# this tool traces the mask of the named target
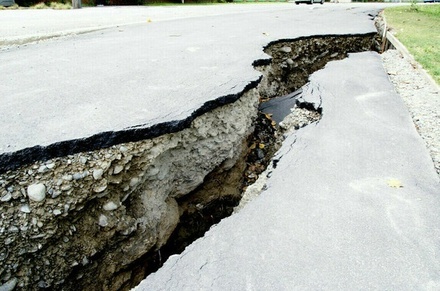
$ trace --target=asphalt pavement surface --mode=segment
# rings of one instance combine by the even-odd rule
[[[269,58],[263,52],[263,47],[272,41],[312,35],[369,33],[376,31],[372,19],[381,5],[370,4],[297,6],[291,3],[279,4],[202,6],[180,7],[141,7],[137,8],[101,7],[64,11],[43,10],[1,11],[3,30],[10,31],[1,38],[4,43],[12,37],[19,43],[34,40],[36,34],[59,35],[66,28],[93,32],[59,37],[19,46],[4,46],[0,53],[0,66],[2,104],[0,108],[0,165],[5,167],[19,161],[26,163],[32,157],[69,154],[72,149],[86,151],[97,145],[107,146],[113,142],[130,141],[126,133],[134,128],[145,138],[182,129],[195,114],[202,112],[206,104],[218,103],[227,96],[238,96],[248,86],[259,79],[260,74],[251,64],[256,60]],[[108,27],[115,14],[116,25]],[[96,30],[100,25],[108,28]]]
[[[270,174],[264,191],[241,210],[213,227],[202,237],[186,248],[182,254],[170,257],[163,267],[145,279],[135,290],[440,290],[440,190],[439,179],[424,143],[417,132],[402,100],[395,92],[382,66],[380,56],[373,52],[351,54],[347,59],[331,62],[323,69],[312,75],[309,90],[303,98],[318,105],[322,100],[323,116],[319,122],[308,126],[289,136],[276,156],[277,166]]]
[[[440,253],[439,180],[425,146],[418,135],[400,98],[395,92],[382,66],[380,56],[373,52],[352,54],[345,60],[332,62],[311,76],[311,84],[319,94],[304,97],[312,102],[322,102],[323,116],[320,121],[288,136],[277,156],[278,162],[269,179],[265,191],[238,213],[222,221],[179,255],[171,257],[162,268],[140,284],[139,290],[428,290],[440,290]],[[0,11],[3,26],[0,30],[0,74],[2,78],[0,85],[0,156],[5,158],[30,149],[57,149],[94,136],[109,137],[118,132],[155,128],[154,134],[161,134],[187,125],[183,122],[210,104],[219,105],[229,97],[238,98],[245,88],[258,80],[261,75],[251,66],[255,60],[268,58],[262,48],[273,41],[315,35],[342,35],[376,32],[372,18],[385,4],[333,4],[302,6],[287,4],[233,5],[193,7],[142,7],[132,8],[102,7],[68,11]]]

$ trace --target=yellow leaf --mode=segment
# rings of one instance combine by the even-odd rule
[[[151,22],[153,21],[149,18],[148,17],[147,22]]]
[[[402,188],[403,186],[400,180],[396,179],[389,179],[387,182],[388,185],[393,188]]]
[[[260,149],[262,149],[266,146],[264,144],[260,143],[259,146]]]
[[[256,148],[256,144],[254,142],[250,147],[251,150]]]

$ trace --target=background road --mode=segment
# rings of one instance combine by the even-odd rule
[[[2,41],[11,37],[24,39],[37,33],[47,35],[73,29],[80,30],[119,24],[110,28],[89,33],[48,40],[23,46],[6,47],[0,53],[2,83],[0,87],[1,104],[0,109],[0,154],[9,153],[39,145],[43,147],[62,141],[80,139],[104,132],[120,131],[134,126],[144,128],[160,123],[185,119],[207,102],[231,94],[240,94],[249,83],[258,79],[261,74],[253,69],[252,64],[255,60],[269,57],[261,50],[271,41],[310,35],[366,33],[376,31],[368,12],[376,13],[383,4],[366,4],[297,6],[288,4],[163,7],[103,7],[64,11],[43,10],[1,11],[0,16],[9,25],[2,25]],[[138,23],[122,27],[122,23]]]

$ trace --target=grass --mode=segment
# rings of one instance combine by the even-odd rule
[[[385,14],[388,25],[392,27],[395,31],[395,35],[405,46],[414,57],[431,75],[438,84],[440,84],[440,4],[420,5],[419,4],[403,7],[386,8]]]
[[[42,2],[30,7],[32,9],[51,9],[60,10],[71,9],[72,7],[70,3],[66,3],[52,2],[51,1],[49,5],[47,5],[43,2]]]

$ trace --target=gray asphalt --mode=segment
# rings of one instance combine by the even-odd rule
[[[60,11],[62,16],[53,17],[58,11],[15,11],[0,11],[2,19],[12,25],[7,26],[8,35],[24,41],[36,32],[48,35],[59,34],[68,27],[80,31],[93,30],[100,26],[109,26],[111,15],[118,14],[117,26],[89,33],[48,40],[26,45],[4,48],[0,53],[0,73],[2,80],[0,87],[1,104],[0,109],[0,155],[9,157],[5,164],[14,161],[14,153],[27,149],[35,148],[39,151],[51,146],[50,152],[58,152],[76,141],[104,133],[124,131],[130,128],[147,129],[158,124],[184,120],[208,102],[226,96],[238,94],[248,85],[259,78],[260,74],[251,65],[256,60],[269,57],[262,52],[263,47],[274,40],[311,35],[368,33],[376,30],[367,12],[375,13],[380,5],[364,5],[360,4],[334,5],[296,6],[291,3],[268,5],[230,5],[181,8],[141,7],[137,10],[128,9],[125,18],[121,16],[124,8],[93,8],[71,11]],[[67,22],[54,32],[55,23]],[[31,152],[23,151],[20,158],[31,156]],[[78,24],[70,26],[77,17]],[[165,11],[172,11],[167,19]],[[87,143],[80,149],[88,150]],[[121,25],[124,21],[130,25]],[[47,21],[46,29],[42,28]]]
[[[268,182],[267,189],[240,212],[222,221],[178,256],[171,257],[164,267],[141,283],[140,290],[440,290],[440,253],[439,180],[424,144],[418,135],[401,100],[392,87],[376,52],[352,54],[348,59],[331,63],[311,77],[312,86],[320,95],[305,96],[309,101],[322,102],[323,116],[319,123],[307,127],[288,137],[277,155],[279,161]],[[96,8],[65,12],[56,20],[40,17],[41,22],[83,20],[54,31],[39,24],[20,33],[20,25],[28,28],[27,16],[15,21],[11,11],[0,11],[2,21],[8,17],[10,34],[2,38],[3,44],[21,43],[56,35],[68,36],[20,46],[3,47],[0,53],[0,99],[0,155],[7,155],[27,148],[55,146],[62,141],[69,143],[105,132],[122,131],[133,127],[148,128],[161,123],[185,119],[211,101],[237,94],[261,76],[252,67],[252,61],[266,57],[261,49],[272,41],[310,35],[367,33],[376,31],[368,12],[376,13],[384,4],[356,4],[312,6],[276,5],[222,6],[197,8],[199,14],[175,12],[171,18],[148,16],[143,9],[154,15],[154,8],[142,8],[117,24],[110,21],[94,22],[96,16],[115,11]],[[95,33],[75,34],[98,29]]]
[[[440,184],[431,159],[409,116],[401,98],[396,94],[385,73],[379,55],[373,52],[353,54],[347,59],[329,63],[326,68],[312,75],[310,87],[316,95],[305,96],[306,101],[322,100],[323,116],[319,122],[308,126],[289,136],[275,158],[280,160],[268,179],[266,190],[236,214],[220,222],[201,238],[186,248],[181,255],[172,256],[161,269],[144,280],[135,290],[440,290]]]

